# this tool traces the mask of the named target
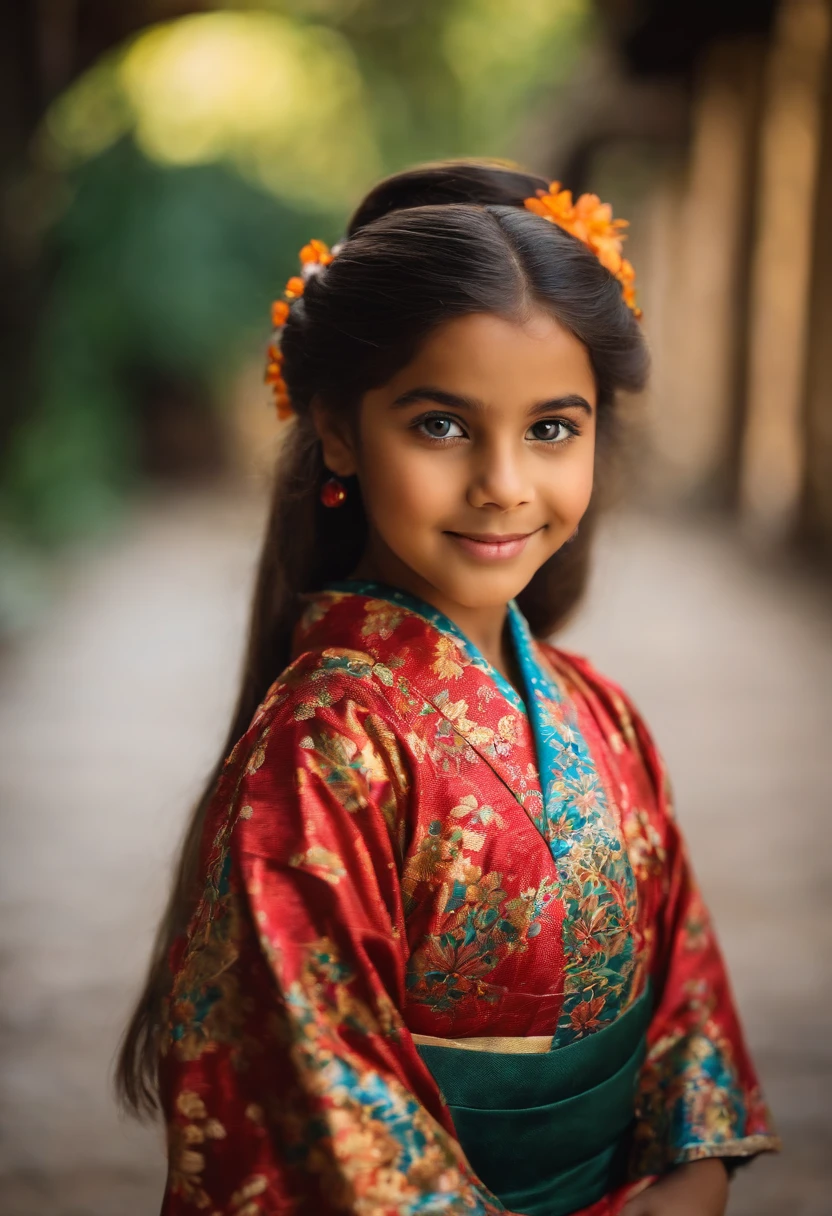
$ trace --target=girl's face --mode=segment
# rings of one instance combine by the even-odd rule
[[[476,610],[503,606],[526,586],[538,568],[573,535],[588,505],[592,491],[596,422],[596,388],[587,348],[555,320],[539,311],[522,325],[488,314],[472,314],[445,324],[427,339],[415,358],[382,387],[367,393],[362,402],[357,436],[348,440],[322,428],[325,462],[337,475],[357,474],[370,526],[369,543],[359,572],[410,591],[445,609],[455,606]]]

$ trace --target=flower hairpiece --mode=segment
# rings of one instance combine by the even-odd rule
[[[553,180],[548,191],[538,190],[535,197],[524,199],[524,206],[529,210],[558,225],[579,239],[592,250],[599,260],[619,281],[624,300],[638,319],[642,316],[641,310],[636,304],[634,284],[635,272],[630,262],[623,256],[622,248],[628,221],[621,219],[613,219],[611,206],[602,202],[596,194],[583,193],[573,202],[572,191],[561,188],[561,183]]]
[[[267,353],[265,381],[271,388],[274,396],[278,418],[283,421],[294,413],[283,374],[283,358],[281,348],[282,331],[288,319],[291,303],[302,296],[308,280],[331,263],[339,250],[339,245],[331,249],[322,241],[313,239],[300,250],[301,273],[290,278],[287,283],[282,297],[273,303],[271,312],[274,331]]]

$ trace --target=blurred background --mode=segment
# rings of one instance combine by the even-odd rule
[[[624,501],[602,534],[592,595],[563,642],[588,654],[639,701],[667,757],[695,863],[721,932],[745,1022],[786,1150],[742,1172],[733,1186],[731,1216],[828,1216],[832,1211],[830,810],[832,462],[832,18],[828,0],[308,0],[218,3],[159,0],[40,0],[7,7],[0,18],[0,359],[0,797],[3,821],[0,903],[0,1210],[9,1216],[139,1216],[157,1211],[165,1172],[160,1133],[119,1118],[108,1086],[114,1050],[145,962],[186,813],[218,751],[234,693],[267,479],[279,432],[261,379],[269,310],[309,236],[337,240],[348,212],[375,178],[421,159],[478,154],[515,158],[573,188],[594,190],[631,220],[630,245],[655,366],[650,392],[624,406],[632,425]]]

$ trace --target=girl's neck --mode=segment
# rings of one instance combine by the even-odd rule
[[[507,605],[503,604],[476,608],[471,608],[450,600],[388,550],[383,555],[366,552],[352,573],[351,578],[378,582],[395,587],[424,601],[444,614],[477,648],[486,660],[506,679],[518,689],[518,675],[507,624]]]

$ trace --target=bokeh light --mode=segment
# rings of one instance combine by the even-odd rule
[[[226,161],[246,177],[281,197],[303,205],[326,199],[330,207],[345,207],[362,185],[381,170],[363,80],[348,44],[335,30],[301,25],[269,13],[216,12],[191,16],[144,31],[127,46],[87,73],[56,102],[45,123],[55,163],[67,166],[101,152],[131,130],[140,149],[150,159],[173,167]]]

